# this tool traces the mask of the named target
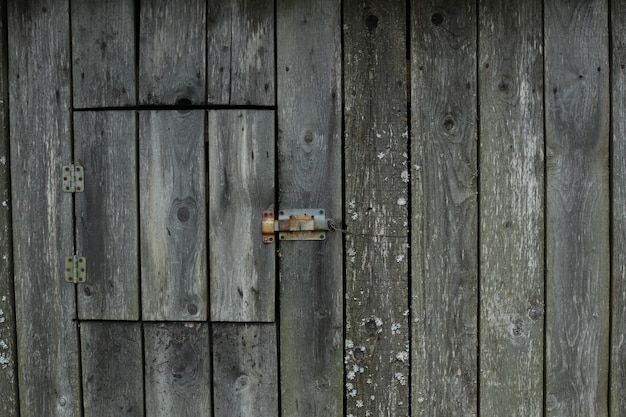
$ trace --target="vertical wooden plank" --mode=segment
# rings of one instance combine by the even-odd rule
[[[81,327],[82,380],[84,391],[84,417],[95,417],[116,415],[142,416],[144,409],[141,323],[105,322],[82,322]]]
[[[606,0],[591,1],[561,1],[545,3],[544,22],[545,37],[546,129],[547,238],[546,339],[546,416],[607,416],[609,345],[609,287],[610,283],[609,256],[609,188],[608,173],[609,125],[608,8]]]
[[[127,106],[136,104],[135,15],[134,0],[109,0],[105,1],[73,0],[71,4],[72,28],[73,102],[74,108]]]
[[[139,320],[138,209],[136,153],[136,112],[107,112],[74,112],[75,160],[84,167],[85,192],[76,194],[76,227],[77,253],[87,258],[88,283],[78,285],[78,301],[79,319],[119,320]]]
[[[215,417],[239,417],[278,416],[278,369],[276,329],[276,324],[245,324],[230,323],[226,324],[213,324],[212,330],[214,359],[213,370]]]
[[[475,416],[477,412],[477,199],[476,101],[477,87],[476,62],[476,5],[474,0],[432,0],[413,4],[411,10],[412,140],[412,294],[413,300],[412,321],[412,412],[418,415],[454,415]]]
[[[206,192],[205,167],[205,111],[153,111],[140,113],[140,218],[141,286],[144,320],[207,320],[206,220],[205,216]]]
[[[275,245],[262,243],[260,225],[262,212],[274,204],[274,111],[214,111],[209,113],[209,197],[211,302],[211,321],[250,321],[257,322],[274,321],[275,276]]]
[[[348,258],[346,265],[346,347],[345,360],[347,414],[352,415],[408,415],[410,403],[409,316],[408,195],[409,169],[408,154],[406,28],[406,6],[404,2],[377,0],[364,2],[352,0],[344,2],[345,112],[345,197],[348,207],[347,228],[351,233],[386,236],[378,238],[365,238],[348,235],[346,239]]]
[[[488,0],[480,3],[479,67],[481,112],[480,117],[480,317],[480,414],[492,416],[543,416],[543,377],[544,249],[544,176],[543,105],[542,6],[540,1],[510,2],[499,0]]]
[[[275,100],[274,13],[274,1],[238,0],[226,2],[219,0],[208,0],[207,47],[208,52],[207,71],[207,102],[211,104],[252,105],[273,105]]]
[[[13,227],[16,314],[18,337],[18,362],[21,416],[80,416],[80,380],[78,369],[77,327],[73,320],[75,316],[75,286],[65,283],[63,257],[73,253],[72,212],[72,196],[63,192],[61,186],[61,166],[71,161],[70,108],[71,104],[69,1],[36,0],[24,1],[10,0],[8,4],[8,29],[12,39],[9,45],[10,120],[11,144]]]
[[[139,76],[139,104],[172,104],[187,105],[204,103],[205,93],[206,57],[206,36],[205,32],[206,8],[206,0],[169,1],[165,0],[142,0],[140,15]]]
[[[211,415],[211,368],[209,334],[208,325],[204,323],[152,323],[144,325],[145,345],[146,401],[146,415],[167,417],[171,416],[186,417],[207,416]]]
[[[626,111],[626,1],[612,1],[610,15],[612,50],[611,74],[612,110],[612,157],[611,161],[612,221],[612,268],[611,329],[610,398],[610,416],[615,417],[622,417],[626,416],[626,348],[626,287],[626,220],[626,119],[624,115]]]
[[[6,2],[0,2],[0,9],[0,390],[3,394],[0,399],[0,415],[7,417],[17,417],[19,411],[17,377],[16,344],[16,326],[14,310],[13,249],[11,213],[11,203],[9,143],[9,119],[7,41],[6,23],[7,15],[7,7]]]
[[[341,224],[342,203],[341,192],[342,175],[341,168],[342,143],[341,138],[341,10],[338,2],[320,0],[304,2],[296,0],[279,0],[277,4],[277,39],[281,39],[281,46],[278,50],[278,134],[279,164],[278,169],[280,189],[279,202],[281,209],[302,208],[324,208],[328,217],[335,218]],[[343,391],[342,244],[340,235],[330,235],[326,241],[293,241],[280,245],[280,300],[281,404],[283,416],[343,416]]]

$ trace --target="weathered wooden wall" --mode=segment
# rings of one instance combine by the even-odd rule
[[[602,0],[508,2],[503,0],[354,1],[166,0],[9,0],[0,3],[0,416],[6,416],[338,416],[626,416],[626,307],[626,92],[626,2]],[[260,243],[263,209],[322,208],[340,229],[320,241]],[[85,192],[70,194],[61,189],[61,167],[71,162],[84,166]],[[65,283],[64,256],[87,256],[87,283]]]

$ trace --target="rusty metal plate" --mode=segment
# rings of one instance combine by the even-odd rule
[[[325,240],[328,229],[328,222],[326,218],[324,209],[292,209],[290,210],[283,210],[279,211],[278,221],[275,224],[275,230],[279,232],[279,240]]]

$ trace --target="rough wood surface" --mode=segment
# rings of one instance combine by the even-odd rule
[[[341,165],[342,152],[341,65],[341,11],[339,2],[319,0],[304,2],[297,0],[278,0],[277,5],[277,37],[281,42],[277,59],[278,103],[278,141],[279,209],[302,208],[322,208],[341,225],[342,202],[341,193],[342,174]],[[292,241],[280,246],[280,349],[281,407],[284,416],[331,417],[343,415],[343,340],[343,319],[342,240],[340,235],[331,234],[326,241]]]
[[[123,322],[83,322],[80,327],[81,341],[82,377],[84,413],[84,417],[125,416],[142,416],[144,411],[142,345],[141,324],[137,322],[133,323]]]
[[[419,1],[411,8],[412,140],[412,266],[412,412],[419,416],[442,415],[476,416],[477,412],[477,284],[477,159],[476,152],[477,110],[476,41],[477,37],[476,5],[473,0]]]
[[[607,416],[609,333],[609,186],[608,175],[609,123],[610,111],[608,77],[608,12],[606,1],[559,1],[546,4],[545,17],[546,146],[546,184],[547,281],[546,296],[546,404],[547,416]]]
[[[157,417],[192,417],[210,415],[211,405],[211,367],[209,333],[208,325],[204,323],[153,323],[144,325],[145,355],[145,379],[146,415]]]
[[[209,112],[209,218],[211,297],[211,321],[249,322],[274,321],[275,277],[275,245],[262,243],[260,226],[262,212],[274,204],[274,156],[275,152],[274,111],[223,110]]]
[[[72,195],[63,192],[61,186],[61,168],[71,161],[70,106],[71,100],[69,6],[68,1],[46,0],[12,0],[7,3],[8,11],[8,32],[16,42],[9,42],[10,115],[13,229],[15,280],[15,298],[18,339],[18,370],[20,393],[21,417],[36,416],[80,416],[80,378],[78,368],[78,348],[75,318],[75,286],[65,283],[63,257],[73,254],[72,217]]]
[[[348,415],[396,416],[409,414],[410,361],[409,346],[410,329],[409,318],[409,302],[408,187],[409,179],[407,103],[406,12],[405,3],[382,0],[366,1],[344,1],[344,87],[346,92],[345,105],[345,201],[347,211],[346,226],[351,233],[393,236],[377,238],[366,238],[350,235],[346,236],[346,342],[345,347],[346,403]]]
[[[205,320],[207,315],[206,219],[205,140],[205,111],[152,111],[140,113],[140,215],[141,287],[144,320]]]
[[[626,1],[611,2],[612,70],[612,129],[613,133],[612,142],[612,157],[611,161],[612,173],[611,181],[612,187],[612,272],[611,327],[610,402],[610,416],[626,417],[626,348],[626,284],[626,217],[626,120],[624,116],[626,112]]]
[[[78,315],[80,319],[119,320],[139,320],[139,289],[138,212],[136,147],[136,112],[74,112],[74,137],[75,159],[84,168],[85,191],[76,195],[76,237],[77,253],[87,258],[87,283],[78,285]]]
[[[227,324],[213,324],[212,329],[213,350],[214,354],[213,367],[214,417],[240,417],[279,416],[278,397],[278,367],[276,329],[276,324],[255,324],[229,323]]]
[[[273,105],[275,100],[274,2],[251,0],[237,0],[226,2],[219,0],[208,0],[207,23],[207,103],[212,104],[251,105]]]
[[[19,413],[16,352],[16,328],[14,308],[13,254],[11,216],[9,137],[8,65],[7,54],[6,15],[7,11],[6,2],[0,2],[0,58],[0,102],[0,394],[0,415],[7,417],[17,417]]]
[[[135,37],[135,6],[133,0],[109,0],[105,1],[73,0],[71,4],[72,46],[73,108],[127,106],[136,104]]]
[[[479,67],[481,112],[480,119],[480,301],[480,414],[487,416],[543,417],[543,382],[544,250],[544,151],[542,91],[543,79],[542,32],[542,1],[509,2],[502,0],[480,1]]]
[[[182,105],[201,104],[205,103],[206,53],[206,35],[205,31],[206,7],[206,0],[171,1],[167,0],[141,0],[140,5],[139,87],[139,104],[178,104]]]

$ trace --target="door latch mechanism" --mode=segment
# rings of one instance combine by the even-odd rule
[[[274,243],[275,235],[277,231],[279,240],[326,240],[326,231],[329,231],[329,221],[332,225],[332,220],[326,218],[324,209],[291,209],[278,211],[278,219],[276,220],[273,210],[264,211],[262,217],[262,239],[264,243]]]

